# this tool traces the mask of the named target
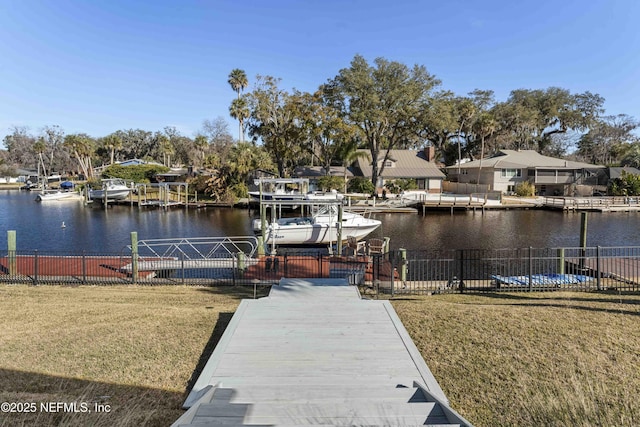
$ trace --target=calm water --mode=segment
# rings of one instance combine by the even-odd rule
[[[121,251],[130,241],[130,231],[137,231],[140,239],[182,237],[251,235],[251,220],[254,212],[241,209],[164,210],[117,206],[105,210],[99,206],[86,206],[76,201],[37,203],[32,193],[16,191],[0,191],[0,250],[6,250],[6,230],[16,230],[18,250],[86,251],[108,253]],[[428,213],[424,217],[418,214],[381,214],[376,217],[384,223],[371,237],[390,236],[392,248],[404,247],[408,249],[449,248],[570,247],[579,246],[580,214],[565,214],[553,211],[512,211],[489,211],[484,214],[468,212],[451,215],[447,213]],[[640,213],[588,213],[588,245],[615,246],[640,246]],[[60,228],[63,221],[67,227]]]

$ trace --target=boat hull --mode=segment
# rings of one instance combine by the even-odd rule
[[[50,193],[40,193],[36,195],[36,201],[44,202],[48,201],[69,200],[80,200],[81,196],[78,192],[52,192]]]
[[[335,243],[338,238],[338,227],[334,224],[323,223],[309,224],[282,225],[276,223],[268,225],[266,239],[266,243],[270,244],[313,245]],[[348,236],[353,236],[357,239],[362,239],[374,231],[380,226],[381,222],[377,220],[367,219],[366,221],[355,224],[343,224],[341,234],[341,240],[346,241]]]
[[[121,200],[126,199],[130,192],[130,189],[127,188],[126,190],[107,190],[107,198],[110,200]],[[93,200],[100,200],[105,199],[104,190],[91,190],[89,196]]]

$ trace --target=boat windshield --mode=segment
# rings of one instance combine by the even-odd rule
[[[314,216],[323,215],[321,216],[326,216],[330,215],[338,217],[338,208],[339,207],[334,204],[327,204],[325,205],[321,205],[316,207],[313,212]]]

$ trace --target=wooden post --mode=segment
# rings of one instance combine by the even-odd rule
[[[132,264],[131,262],[132,268],[132,280],[135,284],[138,280],[138,239],[137,232],[131,232],[131,238]]]
[[[580,243],[581,255],[579,263],[579,267],[582,274],[584,271],[585,265],[587,234],[587,212],[582,212],[581,215]]]
[[[407,262],[407,250],[403,248],[402,248],[400,249],[399,249],[401,261],[400,278],[400,279],[403,283],[403,286],[406,282],[407,278],[408,263]]]
[[[8,265],[9,275],[15,275],[17,272],[17,261],[16,246],[17,248],[16,241],[17,243],[16,234],[16,230],[7,230],[8,252]]]
[[[257,254],[260,256],[264,256],[265,254],[264,239],[262,236],[258,236],[257,241],[258,239]]]
[[[565,272],[565,249],[560,247],[557,251],[557,268],[558,274],[564,274]]]
[[[246,269],[246,256],[244,252],[241,251],[237,253],[237,268],[239,276],[242,277]]]
[[[107,210],[108,204],[107,183],[105,182],[104,181],[102,185],[103,195],[103,201],[104,209]]]
[[[587,236],[587,212],[582,212],[581,215],[581,228],[580,243],[580,247],[582,248],[586,248]]]
[[[260,210],[260,214],[261,234],[262,242],[264,243],[266,239],[266,207],[261,201],[259,206]]]

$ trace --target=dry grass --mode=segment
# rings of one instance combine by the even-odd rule
[[[559,293],[480,295],[444,295],[398,299],[392,302],[454,408],[478,426],[520,425],[640,425],[640,409],[635,402],[640,391],[640,315],[640,295]],[[183,413],[180,407],[195,369],[208,357],[241,298],[253,298],[253,289],[234,288],[158,287],[41,287],[0,285],[0,402],[99,402],[112,405],[110,414],[63,413],[0,414],[0,426],[28,425],[167,426]]]
[[[0,414],[0,425],[76,426],[93,425],[130,425],[167,426],[182,414],[181,406],[188,383],[204,352],[211,351],[242,298],[253,298],[253,289],[242,288],[140,287],[36,287],[3,285],[0,291],[0,402],[87,402],[91,406],[96,402],[111,405],[111,412],[107,414],[70,413]]]
[[[443,295],[395,300],[393,304],[417,346],[454,407],[477,426],[569,426],[640,426],[640,408],[637,404],[640,388],[640,295],[625,295],[558,292],[554,293],[471,295]]]

